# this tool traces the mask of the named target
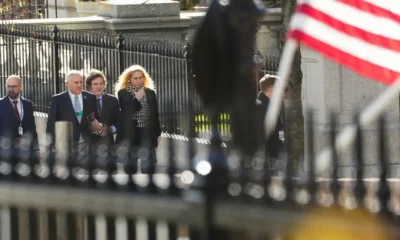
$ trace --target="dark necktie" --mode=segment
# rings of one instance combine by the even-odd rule
[[[18,119],[19,121],[20,119],[20,114],[18,108],[18,101],[13,101],[14,106],[14,110],[16,115]]]
[[[102,108],[102,107],[101,103],[102,99],[97,99],[97,108],[99,116],[100,116]]]

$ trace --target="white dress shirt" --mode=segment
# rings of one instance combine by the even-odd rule
[[[83,109],[83,104],[82,93],[78,94],[80,95],[75,95],[68,91],[74,110],[75,108],[75,96],[78,96],[78,98],[82,111]]]

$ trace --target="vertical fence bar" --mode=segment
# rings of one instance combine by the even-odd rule
[[[386,135],[385,122],[385,117],[383,116],[378,120],[379,140],[378,146],[380,174],[379,185],[377,193],[381,208],[379,213],[385,217],[390,217],[391,215],[389,204],[390,196],[390,190],[389,185],[387,179],[388,177],[387,164],[389,156],[388,152],[389,153]]]
[[[49,15],[49,8],[48,1],[50,0],[45,0],[46,2],[46,7],[45,5],[46,9],[46,14],[47,16],[45,17],[50,18]]]
[[[72,122],[55,122],[55,143],[56,159],[56,163],[58,167],[62,167],[66,170],[68,170],[68,177],[62,182],[67,186],[72,187],[76,186],[76,183],[73,174],[71,166],[75,165],[71,163],[76,156],[76,151],[72,145],[73,127]],[[77,240],[77,218],[76,214],[72,211],[66,211],[66,234],[68,240]]]
[[[129,218],[128,217],[126,221],[127,223],[127,239],[132,240],[138,239],[136,237],[136,222],[134,218],[130,217]]]
[[[142,172],[147,173],[148,177],[148,183],[146,187],[146,192],[152,195],[156,195],[158,191],[155,181],[156,162],[154,161],[156,156],[154,156],[152,152],[150,152],[150,153],[146,160],[145,159],[141,159],[141,164]],[[157,219],[156,219],[150,218],[152,219],[147,219],[147,228],[148,240],[156,240],[157,238]],[[151,139],[152,137],[152,130],[148,128],[144,131],[145,137],[144,135],[144,139]],[[148,121],[152,123],[152,116],[149,112],[148,115]],[[146,143],[150,150],[151,151],[152,145],[152,142],[148,142]],[[144,164],[145,162],[147,166],[143,166]]]
[[[11,240],[19,240],[19,230],[20,232],[19,224],[19,220],[18,215],[19,210],[17,207],[13,206],[12,205],[9,209],[10,215],[10,226],[11,236]]]
[[[162,81],[159,81],[159,86],[158,84],[159,89],[158,94],[159,94],[159,98],[160,120],[162,126],[165,127],[166,118],[165,117],[166,110],[165,109],[165,101],[167,94],[166,87],[165,89],[166,84],[165,75],[165,58],[164,56],[165,52],[164,41],[163,44],[163,48],[160,48],[160,63],[159,68],[160,76],[164,77]]]
[[[188,163],[188,169],[193,173],[195,173],[195,156],[196,152],[195,143],[195,139],[196,135],[194,127],[193,108],[193,103],[189,101],[189,107],[187,115],[187,119],[189,127],[189,133],[188,137],[189,139],[188,148],[187,150],[189,162]],[[189,236],[190,240],[200,240],[202,235],[200,232],[200,230],[194,227],[190,227],[189,230]],[[190,45],[186,50],[186,54],[190,54]],[[192,72],[188,71],[188,79],[189,77],[191,73]]]
[[[77,225],[76,227],[77,222],[77,218],[75,214],[71,212],[67,212],[66,215],[66,227],[67,239],[70,240],[77,240]]]
[[[165,108],[167,113],[166,116],[164,124],[168,126],[167,128],[168,129],[173,131],[171,132],[169,131],[170,134],[174,134],[173,133],[174,128],[167,125],[169,124],[173,124],[168,122],[169,114],[171,114],[169,111],[168,105],[170,101],[174,101],[174,97],[172,94],[173,88],[173,84],[174,84],[171,77],[171,62],[172,62],[171,58],[169,58],[171,55],[171,45],[167,42],[166,47],[167,45],[165,61],[166,63],[165,69],[166,83],[165,89],[166,93],[166,95]]]
[[[315,178],[315,151],[314,130],[314,115],[312,111],[313,110],[308,110],[307,115],[307,125],[308,139],[307,143],[308,155],[308,165],[309,169],[308,180],[308,186],[311,197],[311,204],[314,203],[314,199],[317,187],[316,185]]]
[[[52,30],[52,53],[53,77],[52,79],[55,81],[54,89],[54,93],[59,93],[61,89],[60,82],[59,69],[60,71],[59,60],[59,49],[58,38],[59,30],[57,26],[55,25]]]
[[[218,131],[218,112],[213,112],[211,121],[212,127],[212,133],[210,150],[208,158],[208,162],[211,168],[211,172],[206,176],[204,188],[205,200],[206,205],[205,214],[206,226],[207,238],[210,240],[229,239],[229,233],[225,230],[220,228],[214,223],[215,219],[215,204],[218,197],[221,196],[221,193],[225,193],[228,185],[228,165],[226,157],[224,152],[222,148],[222,144],[221,137]]]
[[[366,188],[364,182],[364,164],[363,141],[363,137],[362,128],[360,125],[359,118],[359,114],[356,114],[355,118],[355,122],[357,127],[357,131],[355,145],[355,150],[354,148],[356,159],[356,177],[355,188],[354,190],[356,199],[359,206],[360,207],[364,206],[364,199],[366,192]]]
[[[33,0],[29,0],[28,10],[29,14],[29,19],[32,19],[32,2],[31,1]]]
[[[122,33],[119,33],[117,37],[117,58],[118,58],[117,60],[118,68],[117,68],[121,74],[124,70],[124,60],[123,62],[124,57],[122,51],[124,47],[124,37]]]
[[[106,239],[109,240],[115,240],[116,238],[116,233],[115,224],[116,218],[112,216],[106,216]],[[130,239],[132,238],[127,238]]]
[[[87,223],[87,240],[96,240],[96,218],[94,214],[92,213],[88,213],[86,217]]]
[[[192,58],[192,46],[190,40],[187,40],[185,46],[185,54],[184,54],[186,65],[187,79],[186,77],[187,85],[187,90],[185,98],[184,98],[187,103],[187,107],[189,115],[188,124],[189,137],[191,138],[195,137],[195,126],[194,126],[196,123],[194,117],[194,92],[193,79]]]
[[[40,225],[39,220],[39,212],[37,208],[32,208],[32,207],[28,209],[29,233],[30,240],[38,240],[39,238],[39,229]],[[33,150],[30,150],[29,160],[28,167],[29,165],[30,172],[27,177],[28,182],[32,184],[38,184],[39,180],[39,176],[36,174],[35,170],[38,165],[40,160],[37,152]],[[29,150],[30,149],[35,149],[35,144],[36,144],[33,139],[29,144],[30,146]]]
[[[332,167],[332,176],[331,191],[335,202],[338,203],[339,201],[340,184],[338,178],[339,180],[339,172],[338,167],[339,169],[338,159],[338,155],[336,151],[336,123],[337,121],[335,113],[331,113],[330,120],[330,129],[331,127],[330,134],[330,142],[332,149],[332,161],[331,165]]]
[[[167,173],[169,177],[169,183],[168,194],[175,197],[179,196],[180,191],[175,182],[175,174],[176,174],[178,170],[176,162],[175,153],[175,148],[174,141],[175,140],[170,137],[168,139],[168,149],[169,157],[168,155],[169,161],[167,171]],[[177,224],[173,222],[169,222],[167,223],[168,227],[168,239],[171,240],[176,240],[177,238]],[[174,119],[172,115],[169,116],[169,122],[174,121]],[[172,107],[172,103],[168,104]]]
[[[15,17],[14,13],[15,14],[16,13],[15,8],[14,1],[16,0],[11,0],[10,9],[11,7],[11,19],[14,19]]]
[[[284,182],[284,186],[286,193],[285,203],[289,205],[294,203],[293,202],[295,201],[294,188],[295,188],[293,178],[295,174],[295,166],[294,162],[295,160],[289,155],[287,159],[286,166],[286,172]],[[312,137],[314,133],[313,124],[313,114],[312,112],[308,112],[308,116],[309,118],[307,123],[307,127],[309,136],[308,141],[308,144],[312,144],[313,138],[313,137],[310,138],[311,135]],[[313,157],[314,153],[314,148],[310,148],[311,152],[307,153],[309,154],[309,164],[313,165],[314,163]],[[314,180],[309,178],[314,177],[311,171],[309,177],[308,181],[314,181]],[[309,170],[314,169],[314,166]],[[290,141],[293,139],[291,138],[288,140]]]
[[[111,191],[115,191],[117,188],[117,184],[114,179],[113,176],[114,173],[117,169],[117,163],[116,165],[117,156],[113,155],[117,152],[116,146],[114,146],[113,150],[112,148],[113,153],[107,155],[107,160],[105,168],[106,168],[107,175],[107,179],[105,183],[106,188]],[[116,220],[115,216],[111,215],[107,215],[105,216],[106,220],[106,239],[109,240],[115,240],[116,238],[116,226],[115,224]]]
[[[57,224],[57,213],[55,209],[48,209],[47,214],[47,239],[57,239],[57,232],[58,231]],[[49,174],[47,178],[47,183],[54,185],[57,181],[56,182],[56,177],[54,171],[56,162],[55,157],[55,153],[51,150],[53,149],[49,149],[50,153],[47,164],[49,169]],[[51,140],[54,141],[54,139]]]
[[[37,240],[38,238],[39,227],[40,225],[38,223],[39,219],[38,218],[38,211],[35,209],[31,208],[28,210],[29,224],[29,235],[30,239],[28,240]]]
[[[87,174],[88,174],[87,185],[89,189],[95,189],[96,187],[96,182],[93,176],[94,175],[94,171],[96,167],[96,161],[95,154],[90,151],[89,150],[88,162],[86,166]],[[90,212],[86,214],[87,232],[87,240],[96,240],[96,217],[95,213],[91,212]]]
[[[58,4],[57,0],[55,0],[55,18],[58,18]]]

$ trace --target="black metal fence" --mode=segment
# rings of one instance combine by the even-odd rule
[[[190,96],[189,91],[189,69],[188,61],[185,55],[185,43],[178,43],[156,40],[152,40],[128,37],[108,33],[60,30],[56,27],[50,28],[40,26],[8,25],[0,25],[0,48],[1,60],[0,64],[1,92],[5,93],[5,79],[12,74],[18,74],[22,76],[25,88],[24,95],[35,103],[35,111],[48,113],[51,96],[65,90],[64,79],[65,74],[71,69],[83,70],[85,74],[93,68],[101,70],[106,74],[108,81],[107,92],[113,94],[113,87],[121,72],[132,64],[140,64],[148,70],[155,81],[158,98],[161,121],[165,128],[165,110],[172,107],[169,111],[174,113],[176,119],[174,133],[182,134],[181,130],[182,116],[187,110]],[[173,106],[167,106],[170,101]]]
[[[210,124],[200,101],[191,85],[191,69],[190,48],[189,44],[182,42],[172,42],[160,40],[138,38],[101,32],[61,30],[56,27],[52,28],[41,26],[2,24],[0,28],[0,93],[5,95],[5,79],[12,74],[18,74],[22,76],[25,88],[24,96],[34,102],[36,111],[47,113],[50,105],[51,96],[65,90],[64,81],[65,74],[71,69],[82,70],[85,74],[93,68],[101,70],[106,74],[108,81],[107,92],[113,94],[113,87],[121,72],[132,64],[140,64],[146,68],[155,82],[157,92],[161,122],[164,129],[170,128],[166,126],[166,112],[172,112],[175,117],[173,122],[172,133],[184,135],[188,133],[188,126],[184,119],[184,115],[188,112],[189,104],[194,105],[196,131],[201,135],[210,133]],[[264,70],[271,72],[276,71],[279,62],[278,58],[270,58],[266,57],[263,65]],[[229,114],[221,114],[220,119],[220,128],[225,136],[229,134]]]
[[[197,159],[192,134],[188,146],[188,164],[182,165],[177,163],[173,138],[169,138],[169,151],[168,166],[149,175],[137,173],[137,166],[131,162],[122,145],[116,160],[109,155],[92,157],[81,169],[74,169],[77,159],[69,156],[48,154],[40,166],[35,159],[26,157],[26,146],[17,151],[18,155],[10,154],[10,144],[4,144],[8,139],[2,139],[0,161],[0,206],[7,210],[2,213],[2,233],[9,233],[12,240],[22,239],[22,234],[30,240],[43,239],[118,239],[157,239],[161,237],[175,240],[179,237],[187,237],[192,240],[249,239],[286,239],[290,240],[305,239],[309,240],[330,239],[379,239],[392,240],[400,238],[400,229],[398,223],[399,209],[398,178],[388,179],[388,139],[385,134],[385,122],[381,119],[379,126],[377,152],[380,174],[376,181],[364,178],[363,169],[364,163],[362,129],[358,128],[357,140],[354,146],[356,177],[339,179],[338,154],[333,153],[329,175],[319,175],[315,172],[313,138],[308,138],[310,171],[307,176],[300,177],[294,168],[295,164],[284,159],[274,160],[258,156],[251,158],[224,151],[217,133],[212,140],[208,157]],[[95,171],[93,161],[105,163],[105,172]],[[308,115],[309,137],[314,135],[312,115]],[[336,134],[335,121],[333,117],[329,139],[334,139]],[[124,170],[115,171],[115,162],[122,163]],[[291,143],[291,138],[287,135],[286,142]],[[103,218],[103,226],[99,222],[99,218]]]

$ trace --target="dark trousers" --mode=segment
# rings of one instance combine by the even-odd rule
[[[142,128],[139,127],[135,119],[132,123],[135,127],[135,131],[132,137],[131,142],[132,143],[131,150],[131,158],[133,166],[137,166],[138,159],[140,159],[142,173],[147,173],[151,174],[155,172],[155,166],[157,162],[156,152],[156,148],[153,146],[152,141],[151,131],[148,127]]]

